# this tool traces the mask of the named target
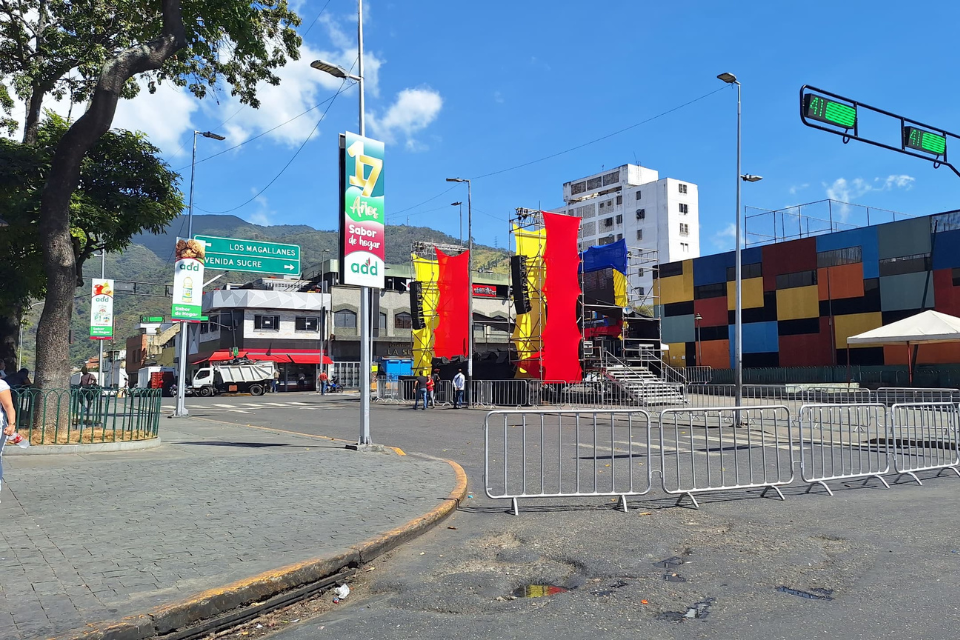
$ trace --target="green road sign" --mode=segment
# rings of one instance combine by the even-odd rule
[[[814,94],[807,94],[804,98],[804,110],[806,117],[829,124],[849,129],[855,127],[857,116],[857,111],[855,107],[830,100]]]
[[[166,321],[165,316],[141,316],[140,319],[141,324],[161,324]]]
[[[205,244],[206,249],[204,262],[207,269],[218,269],[261,273],[279,275],[299,275],[301,271],[300,254],[300,246],[294,245],[197,235],[195,239]]]
[[[944,155],[946,148],[946,137],[941,135],[910,126],[903,126],[903,141],[905,148],[909,148],[921,151],[935,155]]]

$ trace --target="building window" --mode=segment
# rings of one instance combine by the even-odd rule
[[[645,271],[643,267],[640,267],[638,270],[638,277],[644,277],[644,275]]]
[[[643,231],[642,229],[638,229],[636,233],[636,239],[638,240],[642,240],[643,238]]]
[[[357,325],[357,315],[355,312],[348,310],[341,310],[334,313],[334,327],[339,328],[351,328],[355,329]]]
[[[680,228],[680,232],[679,230],[681,236],[688,236],[689,234],[689,224],[683,223],[678,224]]]
[[[679,212],[682,214],[687,214],[689,210],[688,205],[689,204],[683,203],[679,203]]]
[[[623,216],[622,214],[618,214],[616,217],[616,223],[618,224],[622,224],[623,222]]]
[[[825,251],[817,253],[817,264],[818,268],[823,268],[832,267],[862,262],[862,246],[854,246],[850,247]]]
[[[688,192],[688,185],[683,183],[678,183],[679,193],[683,194],[687,194]]]
[[[635,191],[635,200],[639,201],[642,197],[642,193],[639,189],[636,193]]]
[[[599,208],[602,209],[605,207],[605,201],[601,201],[599,204]]]
[[[591,190],[598,189],[602,187],[602,177],[592,178],[587,180],[586,186],[587,190]]]
[[[571,194],[575,195],[586,192],[586,182],[580,182],[578,183],[573,183],[571,186]]]
[[[641,297],[645,295],[645,288],[641,286],[642,287],[636,287],[637,294]]]
[[[645,219],[645,209],[637,209],[636,212],[636,218],[637,220],[641,220]]]
[[[811,270],[786,274],[781,274],[776,276],[776,289],[780,290],[807,286],[818,285],[817,270]]]
[[[680,247],[682,252],[686,252],[685,253],[689,251],[689,244],[687,243],[680,243]]]
[[[387,327],[387,314],[383,312],[380,312],[379,317],[379,329],[382,331],[386,331]]]
[[[412,317],[410,313],[404,312],[400,312],[395,314],[394,321],[395,328],[400,329],[412,329]]]
[[[201,334],[205,334],[209,332],[209,323],[207,322],[202,322],[200,325],[200,332]]]
[[[613,225],[613,217],[604,219],[604,226],[607,227],[612,227]]]
[[[617,239],[618,241],[623,239],[623,234],[617,234]]]
[[[255,330],[274,331],[279,331],[280,319],[279,315],[254,315],[254,326]]]
[[[756,278],[762,276],[762,263],[743,264],[742,266],[741,273],[742,279]],[[735,266],[727,267],[727,281],[735,281],[735,276],[736,270]]]
[[[319,317],[315,316],[309,316],[307,317],[297,317],[295,320],[295,331],[318,332],[319,330]]]
[[[623,199],[622,195],[618,195],[616,198],[616,204],[618,205],[622,205],[623,201]]]

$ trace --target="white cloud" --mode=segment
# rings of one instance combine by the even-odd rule
[[[254,202],[257,206],[256,210],[245,215],[245,219],[251,223],[263,226],[270,226],[274,223],[272,221],[277,212],[270,208],[268,200],[265,196],[261,195],[255,198]],[[251,189],[251,194],[257,193],[257,189]]]
[[[809,183],[804,183],[800,185],[794,185],[789,188],[790,195],[795,195],[799,192],[809,187]]]
[[[876,177],[873,181],[856,178],[849,181],[844,178],[838,178],[831,185],[823,184],[828,198],[846,203],[851,202],[871,192],[878,192],[891,191],[896,188],[898,189],[911,190],[916,178],[904,174],[900,175],[890,175],[885,178]],[[840,218],[845,221],[850,212],[850,206],[842,205],[840,209]]]
[[[412,151],[425,150],[425,146],[414,139],[414,135],[429,126],[436,118],[442,108],[443,100],[438,92],[429,88],[408,89],[400,91],[395,102],[380,116],[371,113],[368,118],[371,129],[386,142],[391,143],[395,142],[399,133],[406,137],[406,147]]]
[[[162,150],[166,155],[183,156],[190,154],[190,141],[182,141],[184,135],[193,132],[195,125],[191,118],[199,106],[197,99],[187,91],[170,84],[161,85],[155,94],[149,94],[145,82],[141,81],[141,90],[137,97],[132,100],[121,100],[118,104],[112,127],[134,131],[142,131],[148,135],[150,142]]]
[[[734,223],[729,223],[719,231],[715,232],[711,240],[718,250],[723,251],[728,251],[736,248],[736,227]]]

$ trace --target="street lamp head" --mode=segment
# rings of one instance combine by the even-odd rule
[[[200,132],[200,135],[206,138],[214,139],[220,141],[225,140],[225,137],[209,131],[204,132]]]
[[[465,182],[466,180],[462,178],[447,178],[446,181],[449,182]]]
[[[696,321],[700,321],[703,319],[701,315],[702,314],[696,313],[694,319]]]
[[[737,79],[735,75],[729,72],[725,72],[718,75],[717,78],[728,84],[733,84],[737,83]]]
[[[451,206],[458,206],[462,205],[462,202],[459,201],[451,203]]]
[[[360,82],[362,78],[360,76],[354,75],[338,65],[320,60],[314,60],[310,66],[315,69],[328,74],[336,78],[343,79],[349,79]]]
[[[758,182],[762,180],[762,176],[749,174],[745,174],[741,176],[742,180],[746,182]]]

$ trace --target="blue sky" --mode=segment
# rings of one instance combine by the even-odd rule
[[[386,209],[389,222],[429,226],[457,235],[457,210],[448,203],[466,199],[465,187],[443,182],[452,175],[474,178],[474,235],[480,243],[506,245],[508,214],[517,206],[550,208],[562,202],[562,182],[634,161],[699,186],[702,252],[733,248],[729,230],[734,214],[736,92],[716,79],[718,72],[733,71],[743,83],[743,170],[764,176],[763,182],[743,186],[744,205],[770,209],[833,197],[914,215],[960,207],[955,197],[960,181],[949,169],[860,143],[842,144],[840,138],[802,126],[798,116],[798,90],[804,82],[950,130],[960,130],[956,60],[948,26],[960,21],[960,5],[943,2],[691,2],[499,0],[465,3],[430,0],[365,1],[368,135],[386,140]],[[357,93],[353,88],[335,99],[317,130],[285,171],[281,172],[316,124],[327,104],[243,146],[198,165],[195,201],[199,211],[231,213],[260,224],[305,224],[326,230],[337,227],[337,133],[356,129]],[[326,57],[349,67],[356,60],[355,0],[312,0],[299,2],[305,36],[303,58],[283,69],[281,86],[267,90],[262,110],[240,109],[232,98],[196,100],[169,87],[121,106],[116,125],[147,130],[188,185],[191,130],[213,129],[227,136],[226,143],[200,139],[198,160],[252,138],[334,95],[340,83],[308,68],[313,57]],[[482,178],[478,176],[541,158],[607,135],[717,90],[722,90],[680,110],[578,150],[517,169]],[[859,212],[843,212],[853,222]]]

